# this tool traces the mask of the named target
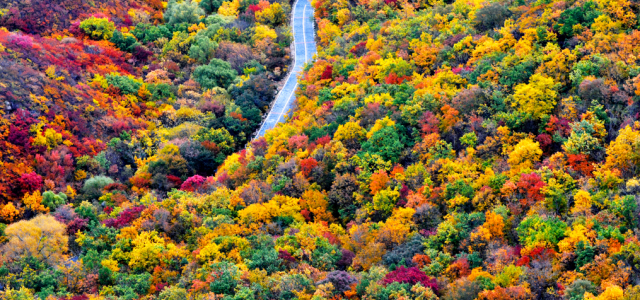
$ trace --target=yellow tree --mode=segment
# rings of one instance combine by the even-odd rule
[[[486,221],[482,226],[487,229],[490,233],[492,237],[494,237],[501,238],[504,234],[504,220],[502,216],[496,213],[492,212],[487,212],[486,215]]]
[[[539,74],[534,74],[531,78],[528,84],[520,84],[515,87],[515,92],[513,96],[514,100],[512,106],[516,107],[519,112],[531,114],[534,118],[538,119],[543,116],[548,114],[555,108],[557,94],[556,89],[556,85],[553,79]]]
[[[23,200],[23,204],[28,208],[35,212],[40,213],[38,212],[43,212],[45,213],[49,211],[49,209],[43,206],[42,203],[42,199],[43,199],[39,190],[37,190],[30,194],[28,193],[24,195]]]
[[[335,25],[326,19],[323,19],[318,22],[318,36],[320,40],[322,46],[328,46],[332,40],[336,37],[341,35],[342,33],[339,27]]]
[[[358,122],[351,121],[339,126],[334,135],[334,139],[342,142],[346,147],[355,148],[359,147],[360,142],[365,139],[366,134],[367,134],[366,130],[361,127]]]
[[[633,127],[628,126],[620,130],[618,136],[615,141],[611,142],[606,151],[607,156],[605,164],[605,169],[616,168],[631,173],[636,173],[640,164],[640,122],[636,122]]]
[[[571,210],[571,213],[576,214],[580,213],[584,213],[588,214],[591,210],[592,201],[591,196],[588,192],[583,190],[580,190],[575,194],[574,199],[574,206]]]
[[[589,300],[620,300],[624,299],[624,292],[622,288],[616,285],[611,285],[606,288],[604,292],[598,296],[597,297],[592,294],[588,292],[584,295],[584,299]]]
[[[539,142],[533,142],[531,139],[527,138],[521,141],[515,146],[513,151],[509,155],[508,162],[511,167],[513,173],[517,173],[524,172],[531,169],[533,167],[533,163],[539,161],[542,154],[542,151],[539,146]]]
[[[320,191],[312,190],[308,190],[303,193],[300,203],[300,206],[305,209],[312,213],[315,221],[325,221],[329,222],[333,221],[333,217],[331,213],[327,211],[328,203],[326,193]]]
[[[20,214],[20,211],[16,208],[12,202],[9,202],[0,209],[0,219],[1,219],[6,222],[10,223],[14,221]]]
[[[30,220],[24,220],[11,224],[5,229],[5,233],[9,241],[2,249],[4,256],[13,260],[31,256],[51,264],[58,262],[64,258],[64,254],[68,249],[68,238],[64,224],[60,223],[52,215],[39,215]]]
[[[159,264],[163,254],[166,250],[163,239],[154,231],[150,232],[146,231],[139,234],[132,242],[133,249],[130,253],[130,257],[129,266],[134,269],[151,271],[154,267]]]

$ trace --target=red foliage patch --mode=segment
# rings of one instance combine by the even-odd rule
[[[387,274],[383,280],[383,284],[387,285],[394,282],[404,283],[408,283],[413,285],[419,282],[424,286],[431,288],[434,292],[438,292],[438,286],[436,280],[420,270],[418,268],[414,267],[407,268],[403,266],[401,266],[393,271]]]
[[[331,65],[327,65],[321,76],[321,78],[322,80],[331,79],[333,78],[333,66]]]

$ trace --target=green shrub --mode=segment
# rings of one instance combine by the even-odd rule
[[[141,45],[136,39],[135,37],[129,34],[126,35],[121,32],[118,30],[114,31],[113,35],[110,39],[110,41],[116,45],[120,50],[132,53],[135,49],[136,47]]]
[[[197,2],[188,0],[178,3],[174,0],[168,2],[166,13],[164,13],[164,18],[165,22],[169,25],[174,25],[182,23],[193,24],[197,24],[204,15],[204,10],[198,6]]]
[[[481,32],[489,30],[500,27],[504,25],[504,21],[511,15],[511,13],[504,4],[499,2],[496,2],[485,6],[476,12],[475,21],[474,27]]]
[[[158,300],[176,300],[187,299],[187,291],[183,288],[181,288],[176,286],[172,286],[167,288],[166,288],[162,291],[158,297]]]
[[[216,13],[224,1],[222,0],[201,0],[199,4],[199,7],[203,9],[207,14]]]
[[[102,195],[102,191],[104,187],[115,182],[111,178],[104,176],[96,176],[86,180],[83,187],[83,191],[87,197],[94,198],[96,199]]]
[[[142,83],[133,79],[133,78],[127,76],[123,76],[110,74],[106,76],[106,80],[108,84],[114,86],[120,90],[122,94],[132,94],[134,95],[138,93],[138,91],[142,85]]]
[[[195,40],[191,46],[189,50],[189,57],[194,59],[203,64],[208,63],[213,56],[214,51],[218,48],[218,43],[211,41],[208,37],[204,36],[197,36]]]
[[[42,194],[42,203],[51,210],[54,210],[58,208],[58,207],[67,203],[67,196],[63,193],[55,194],[55,193],[51,191],[47,191]]]
[[[584,299],[585,292],[596,293],[596,288],[593,283],[587,280],[581,279],[576,279],[572,284],[568,286],[565,293],[566,295],[566,299],[575,300],[580,300]]]
[[[204,89],[211,89],[217,87],[227,88],[232,83],[236,77],[237,73],[228,62],[215,58],[210,61],[209,65],[198,66],[193,74],[195,81],[199,83]]]
[[[93,17],[86,19],[80,23],[80,28],[88,35],[93,39],[98,40],[110,40],[113,36],[115,29],[114,23],[110,21],[106,18],[98,18]]]

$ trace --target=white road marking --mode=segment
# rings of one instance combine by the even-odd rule
[[[295,95],[296,90],[298,86],[297,77],[295,78],[296,82],[290,95],[287,99],[279,113],[274,112],[274,108],[278,102],[279,98],[291,79],[291,75],[294,74],[299,75],[302,71],[302,65],[300,71],[296,70],[297,68],[298,59],[295,50],[293,56],[293,63],[292,68],[288,75],[282,88],[277,94],[272,106],[254,138],[258,138],[264,135],[268,129],[274,128],[286,112],[286,111]],[[301,44],[304,46],[304,60],[301,65],[309,61],[309,51],[307,47],[307,43],[313,43],[315,48],[315,41],[307,42],[306,37],[306,30],[305,19],[309,19],[310,16],[306,16],[306,10],[309,5],[307,2],[303,9],[303,17],[296,17],[296,11],[298,0],[296,0],[293,6],[292,12],[291,23],[294,40],[292,43],[295,46]],[[302,28],[303,42],[295,43],[296,33],[295,19],[302,19]],[[275,122],[271,125],[271,117],[276,117]]]
[[[286,80],[285,78],[285,83],[282,88],[276,95],[273,105],[275,105],[277,101],[278,98],[284,89],[289,80],[292,73],[294,73],[296,64],[297,63],[297,59],[294,50],[293,57],[293,64],[292,69],[287,76]],[[262,136],[261,133],[264,130],[266,133],[266,129],[264,129],[264,127],[269,119],[274,109],[270,109],[269,112],[260,127],[258,131],[258,132],[254,138],[258,138]],[[295,39],[295,22],[294,18],[297,5],[297,0],[295,0],[293,8],[292,13],[291,24],[293,33],[294,41]]]
[[[291,98],[295,95],[295,91],[297,88],[298,84],[296,81],[296,85],[294,87],[293,91],[292,91],[290,96],[287,100],[286,104],[288,104],[291,100]],[[285,112],[285,110],[287,107],[287,105],[284,105],[280,113],[277,121],[279,121],[282,116]],[[297,79],[296,80],[297,82]]]
[[[302,22],[303,28],[303,40],[305,44],[304,46],[305,52],[305,62],[309,61],[308,60],[307,53],[306,40],[306,36],[305,23],[304,17],[303,18]],[[305,16],[306,16],[306,9],[308,5],[308,4],[304,6],[303,12],[303,16]]]

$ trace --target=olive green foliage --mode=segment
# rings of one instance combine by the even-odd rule
[[[214,52],[218,47],[218,43],[211,41],[208,37],[204,36],[198,36],[192,44],[189,50],[189,56],[194,59],[203,64],[207,64],[213,57]]]
[[[80,24],[80,28],[88,35],[93,39],[98,40],[107,40],[111,39],[114,33],[115,29],[114,23],[110,21],[106,18],[100,18],[92,17],[82,21]]]
[[[195,70],[193,76],[196,82],[198,82],[204,89],[211,89],[216,87],[227,88],[233,81],[237,77],[237,73],[228,62],[215,58],[210,61],[211,62],[207,65],[198,66]]]
[[[60,206],[66,204],[68,200],[66,194],[62,193],[57,194],[51,191],[47,191],[42,194],[42,204],[49,208],[50,210],[54,210]]]
[[[182,23],[193,24],[199,23],[205,12],[198,4],[196,1],[186,0],[181,2],[177,2],[174,0],[170,0],[167,5],[167,9],[164,15],[164,19],[167,25],[174,25]]]
[[[84,192],[88,197],[95,198],[99,197],[102,193],[103,188],[108,185],[115,182],[111,178],[104,176],[96,176],[86,180],[83,187]]]

